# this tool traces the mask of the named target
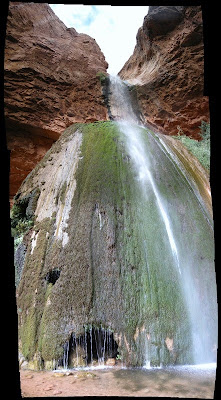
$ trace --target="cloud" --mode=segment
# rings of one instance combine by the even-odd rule
[[[50,5],[58,17],[64,22],[67,27],[74,27],[78,33],[86,33],[95,39],[102,51],[109,65],[108,72],[111,74],[117,74],[131,55],[132,55],[136,42],[136,35],[139,28],[143,24],[143,20],[148,12],[148,6],[108,6],[76,5],[50,4]]]
[[[68,4],[49,4],[50,6],[59,18],[64,22],[67,27],[74,27],[77,31],[82,29],[85,25],[89,24],[91,17],[90,15],[92,15],[94,6],[70,5]]]
[[[99,13],[99,11],[96,6],[91,6],[91,9],[84,22],[84,24],[86,24],[88,26],[95,21],[96,17]]]

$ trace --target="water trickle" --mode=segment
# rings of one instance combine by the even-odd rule
[[[91,361],[92,365],[93,363],[93,349],[92,345],[93,347],[92,333],[92,329],[91,325],[89,329],[90,341],[90,347]]]
[[[105,366],[106,361],[111,358],[116,358],[118,351],[118,347],[113,337],[113,332],[110,328],[106,329],[102,327],[98,328],[95,328],[91,325],[84,327],[84,332],[81,336],[77,336],[73,332],[69,341],[65,343],[64,348],[63,362],[61,363],[65,369],[70,368],[74,368],[92,366]]]
[[[65,344],[64,348],[63,363],[64,369],[67,369],[68,367],[68,363],[69,347],[69,341]]]

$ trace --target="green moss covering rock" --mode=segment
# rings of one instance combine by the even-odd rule
[[[192,363],[191,317],[184,289],[188,276],[192,274],[195,280],[203,275],[209,277],[213,266],[213,236],[201,211],[198,200],[182,178],[182,172],[175,168],[169,157],[162,151],[153,135],[140,127],[149,153],[151,165],[159,165],[153,174],[157,186],[160,191],[179,244],[180,266],[183,274],[181,278],[168,244],[168,238],[153,191],[143,193],[140,189],[140,184],[127,150],[125,139],[116,122],[106,121],[89,124],[77,124],[69,127],[19,189],[19,203],[35,190],[40,191],[34,215],[34,224],[31,228],[21,280],[18,287],[19,333],[23,355],[29,361],[36,360],[36,353],[41,359],[41,367],[55,365],[63,358],[65,346],[73,333],[78,337],[84,335],[87,326],[101,326],[114,332],[121,360],[128,365],[141,366],[148,362],[154,366],[162,364]],[[213,314],[215,310],[213,295],[214,286],[206,287],[207,281],[202,281],[198,289],[203,290],[206,305],[208,297],[212,299]],[[55,279],[48,279],[58,270]],[[204,308],[209,321],[209,309]]]

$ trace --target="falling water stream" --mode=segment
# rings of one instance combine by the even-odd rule
[[[150,170],[150,165],[140,131],[138,123],[139,123],[138,118],[134,112],[128,96],[128,88],[122,80],[117,76],[113,76],[110,78],[111,82],[111,91],[113,98],[117,101],[120,106],[117,107],[117,116],[114,108],[115,118],[119,123],[120,128],[126,138],[128,151],[131,158],[138,173],[140,183],[144,192],[146,186],[149,182],[153,190],[160,213],[165,225],[166,230],[171,249],[173,255],[180,274],[181,274],[179,263],[178,251],[176,245],[170,221],[162,202],[160,194],[157,188]]]
[[[163,161],[162,154],[158,157],[159,148],[167,158],[167,153],[161,144],[162,140],[146,128],[144,135],[142,125],[138,117],[134,111],[130,99],[130,87],[117,76],[110,77],[111,85],[111,99],[110,101],[112,114],[112,118],[118,122],[121,131],[125,139],[126,147],[137,173],[137,178],[139,182],[144,203],[149,201],[150,191],[154,194],[159,213],[165,229],[169,245],[168,250],[173,256],[174,265],[180,276],[180,282],[187,307],[188,308],[192,326],[192,340],[194,351],[194,360],[196,364],[201,363],[210,362],[211,360],[208,350],[210,346],[208,336],[208,329],[209,321],[202,310],[203,306],[200,301],[201,295],[197,293],[194,283],[194,279],[191,274],[191,270],[186,267],[191,264],[188,253],[182,243],[182,236],[179,237],[175,224],[171,219],[174,213],[175,215],[177,210],[166,201],[165,195],[162,195],[158,186],[161,179],[157,181],[154,177],[158,175],[159,166],[162,170]],[[198,198],[198,207],[203,210],[202,204]],[[189,190],[192,192],[191,182],[184,184],[189,186]],[[180,170],[180,182],[184,179],[183,175]],[[146,360],[146,365],[149,365],[148,354]],[[147,146],[147,135],[149,142],[149,149]],[[191,231],[187,235],[191,237]],[[147,269],[148,267],[148,255],[147,257]],[[165,179],[168,172],[166,170]],[[210,230],[210,224],[207,229]],[[217,344],[214,343],[214,349]],[[176,229],[176,234],[173,230]],[[209,303],[209,296],[207,301]],[[181,199],[181,202],[185,200]],[[213,278],[211,277],[211,283]]]
[[[115,120],[119,126],[124,144],[134,169],[137,182],[140,188],[140,196],[144,205],[150,203],[150,197],[155,204],[155,208],[162,225],[161,229],[164,243],[169,252],[173,270],[182,288],[192,325],[192,342],[194,350],[194,365],[190,365],[175,367],[166,367],[150,368],[149,345],[144,328],[145,337],[144,350],[146,354],[145,361],[142,371],[157,371],[161,370],[175,377],[182,375],[188,376],[192,374],[198,378],[205,376],[205,371],[210,371],[210,385],[215,380],[216,358],[211,358],[207,349],[211,344],[208,338],[208,320],[201,308],[200,295],[195,294],[194,280],[189,272],[194,266],[190,256],[186,250],[185,245],[180,243],[182,236],[176,232],[173,216],[174,210],[160,188],[159,181],[164,178],[156,179],[160,157],[157,153],[163,152],[165,157],[169,158],[158,137],[143,126],[139,117],[133,108],[129,95],[130,87],[117,76],[110,77],[110,91],[109,102],[111,113],[111,119]],[[117,351],[114,344],[112,331],[108,329],[87,327],[81,338],[71,337],[64,350],[63,366],[65,370],[70,368],[70,360],[71,348],[74,352],[75,362],[74,368],[83,368],[79,361],[83,355],[78,352],[78,348],[84,348],[84,368],[90,369],[103,368],[107,367],[104,361],[113,355],[116,359]],[[148,239],[144,235],[143,243],[148,279],[152,280],[149,262],[149,255],[150,249],[147,244]],[[100,230],[102,226],[101,216],[99,213]],[[185,180],[180,173],[180,181]],[[154,297],[154,293],[150,293],[150,299]],[[192,193],[191,184],[188,190]],[[148,136],[148,141],[143,139]],[[121,362],[121,368],[125,366]],[[143,231],[141,225],[141,236]],[[140,213],[144,212],[141,208]]]

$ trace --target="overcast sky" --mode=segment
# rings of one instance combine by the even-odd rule
[[[100,6],[89,5],[49,4],[55,13],[64,23],[68,27],[74,27],[78,33],[85,33],[94,38],[101,49],[109,66],[108,73],[113,75],[118,73],[128,59],[132,55],[136,42],[136,36],[138,29],[142,26],[144,17],[147,15],[149,6],[110,6],[106,5]]]

